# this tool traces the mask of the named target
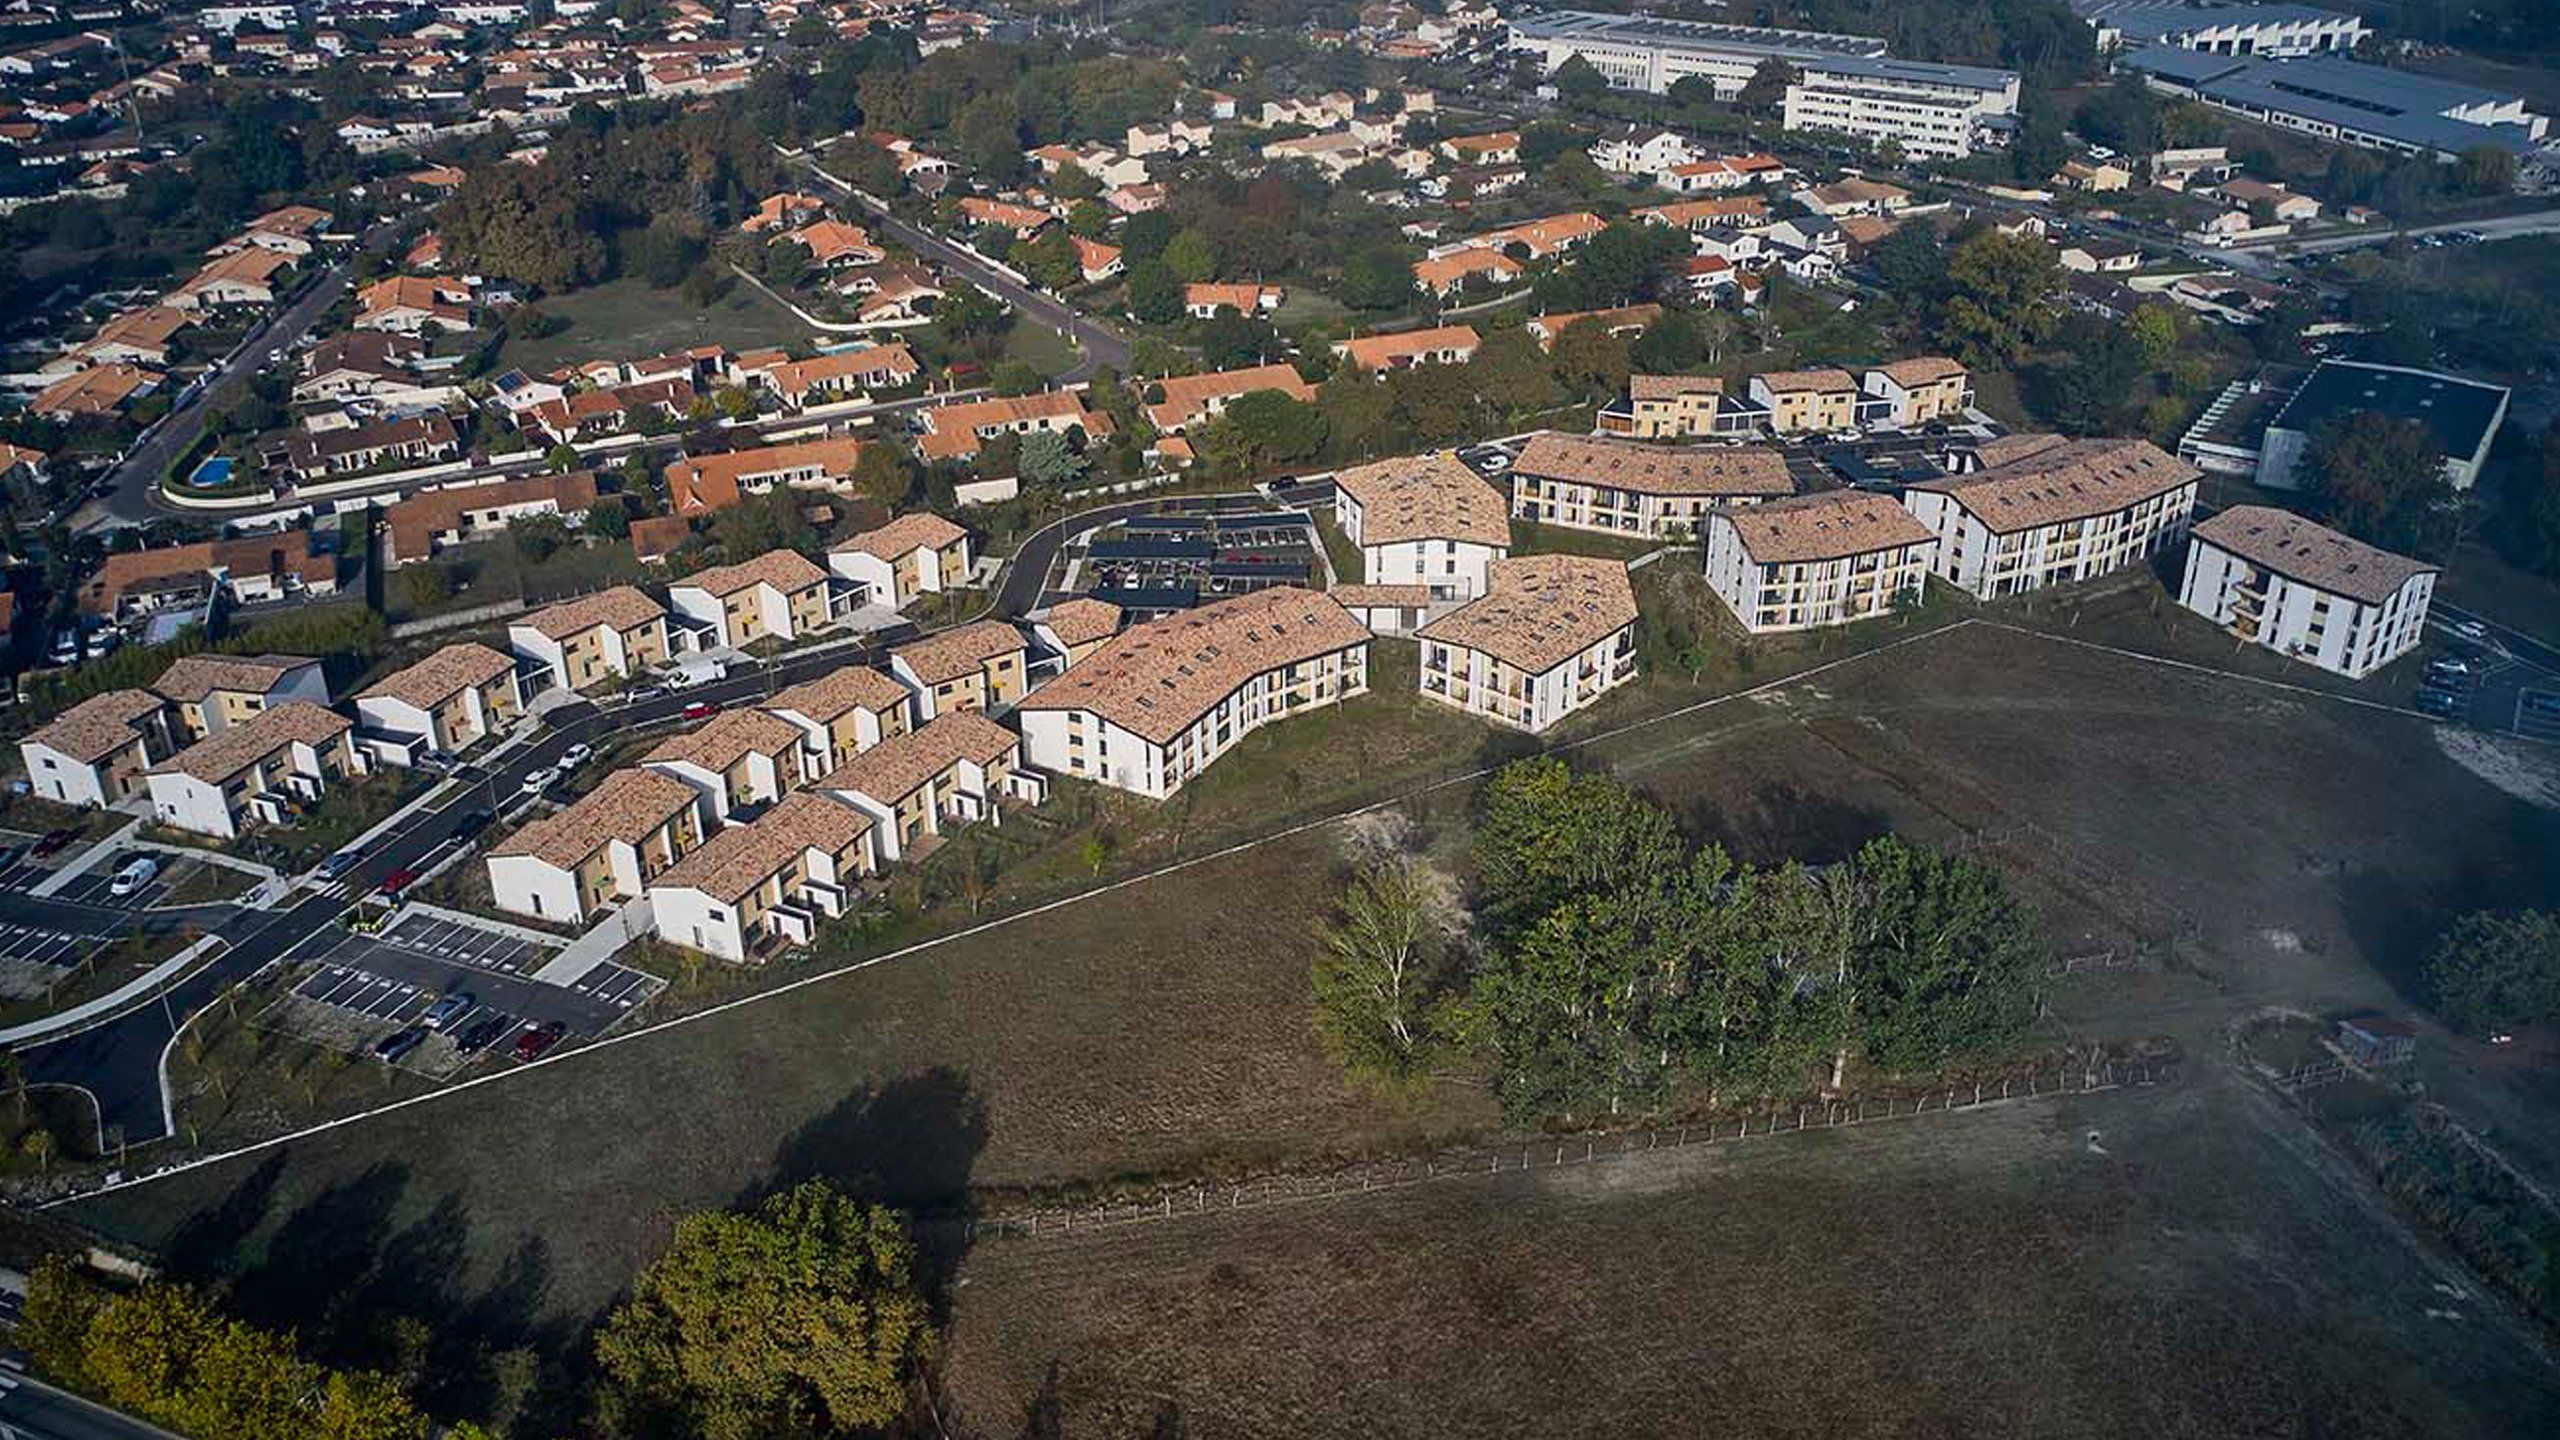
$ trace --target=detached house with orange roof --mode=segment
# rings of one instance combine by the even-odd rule
[[[1177,434],[1191,426],[1220,416],[1231,402],[1244,395],[1267,391],[1277,392],[1304,403],[1313,403],[1316,393],[1291,364],[1277,363],[1202,374],[1169,377],[1150,383],[1149,393],[1162,395],[1147,408],[1150,422],[1160,433]]]
[[[770,636],[787,642],[833,623],[827,572],[796,551],[775,549],[741,563],[708,569],[672,583],[668,596],[673,610],[703,628],[713,644],[740,648]]]
[[[1516,282],[1526,273],[1522,264],[1497,249],[1469,248],[1418,262],[1412,267],[1416,283],[1432,295],[1444,301],[1460,295],[1471,280],[1479,280],[1488,285],[1504,285]]]
[[[457,754],[492,735],[524,713],[514,658],[481,644],[464,642],[447,645],[360,692],[354,701],[358,716],[366,727],[365,744],[370,751],[400,764],[413,765],[426,753]]]
[[[845,267],[880,263],[887,256],[862,227],[829,218],[816,221],[790,233],[786,238],[804,246],[809,252],[812,263],[829,270]]]
[[[917,443],[919,451],[928,461],[966,459],[976,454],[984,442],[1006,434],[1020,435],[1041,432],[1067,434],[1080,429],[1087,437],[1100,438],[1113,432],[1108,414],[1087,410],[1082,390],[1054,390],[1021,397],[1003,397],[945,405],[920,411],[917,418],[923,432]]]
[[[154,818],[160,823],[228,841],[255,824],[287,824],[306,806],[320,801],[333,781],[361,772],[361,762],[350,742],[353,721],[315,704],[296,700],[265,710],[242,724],[218,731],[153,767],[145,776]]]
[[[923,595],[954,588],[965,582],[972,566],[967,530],[939,515],[918,510],[895,518],[885,525],[854,536],[832,548],[827,558],[830,570],[864,590],[865,602],[898,611]]]
[[[176,751],[163,697],[147,690],[125,689],[96,694],[74,705],[19,743],[21,758],[34,792],[41,798],[63,805],[105,808],[144,790],[144,773]]]
[[[247,305],[268,306],[276,302],[276,276],[292,268],[292,258],[264,248],[250,247],[222,256],[203,267],[190,279],[162,297],[160,304],[184,310]]]
[[[762,494],[784,485],[839,489],[850,478],[864,443],[848,436],[750,448],[720,454],[678,459],[662,471],[674,517],[705,514],[735,506],[744,496]]]
[[[961,215],[969,224],[1010,230],[1019,239],[1028,240],[1058,218],[1047,210],[1006,201],[971,196],[962,198],[957,204]]]
[[[1461,364],[1470,359],[1481,342],[1478,333],[1468,325],[1452,325],[1429,329],[1377,335],[1336,342],[1332,350],[1375,375],[1426,363]]]
[[[336,555],[313,550],[309,531],[295,530],[110,554],[79,593],[84,612],[120,621],[168,607],[201,605],[219,589],[244,604],[296,595],[319,596],[337,593]]]
[[[860,347],[803,360],[780,360],[764,366],[755,374],[788,406],[797,409],[882,389],[893,389],[914,383],[921,375],[921,366],[905,344]]]
[[[1094,284],[1126,272],[1121,248],[1077,235],[1071,240],[1077,256],[1080,276],[1085,283]]]
[[[28,411],[42,417],[68,421],[119,414],[128,404],[158,388],[161,376],[129,364],[111,363],[78,370],[50,384],[28,402]]]
[[[1266,315],[1275,311],[1285,302],[1286,291],[1284,287],[1247,283],[1191,283],[1184,286],[1184,305],[1186,314],[1192,318],[1211,319],[1222,309],[1233,309],[1244,315]]]
[[[353,328],[408,335],[419,334],[430,324],[449,330],[469,329],[469,288],[455,281],[429,277],[398,275],[380,280],[359,292],[359,311],[351,323]]]
[[[1437,600],[1459,600],[1483,593],[1489,563],[1508,554],[1511,541],[1506,502],[1502,494],[1451,453],[1437,452],[1386,460],[1342,470],[1336,477],[1336,512],[1347,539],[1362,553],[1365,584],[1424,585]]]
[[[794,230],[827,214],[826,202],[817,196],[799,192],[783,192],[764,198],[756,213],[740,224],[740,229],[751,233]]]

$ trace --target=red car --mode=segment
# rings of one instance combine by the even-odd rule
[[[513,1048],[514,1058],[520,1062],[530,1062],[540,1058],[558,1043],[565,1035],[565,1023],[556,1021],[530,1026],[519,1035]]]
[[[394,870],[386,875],[377,888],[377,893],[386,899],[395,899],[418,878],[413,871],[404,868]]]
[[[79,831],[71,829],[57,829],[48,832],[33,845],[31,853],[37,857],[47,857],[59,852],[79,837]]]
[[[686,720],[699,720],[706,719],[720,711],[721,707],[719,703],[710,701],[696,701],[684,707],[680,717]]]

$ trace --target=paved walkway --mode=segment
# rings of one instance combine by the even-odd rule
[[[58,867],[46,879],[31,887],[28,893],[38,898],[51,897],[77,879],[93,870],[126,845],[139,830],[143,822],[137,818],[81,852],[78,856]]]
[[[646,896],[624,904],[534,972],[534,981],[565,987],[574,986],[591,972],[612,960],[630,941],[653,928],[653,915]]]

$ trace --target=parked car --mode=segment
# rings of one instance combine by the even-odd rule
[[[557,769],[563,773],[577,769],[583,766],[593,758],[594,750],[590,745],[583,743],[574,743],[563,752],[557,764]]]
[[[453,1039],[458,1054],[472,1055],[487,1049],[506,1034],[514,1023],[510,1018],[502,1016],[486,1016],[464,1027]]]
[[[355,869],[362,861],[362,855],[356,850],[344,850],[328,856],[316,869],[315,873],[322,882],[333,882],[344,877]]]
[[[80,655],[79,639],[75,631],[64,629],[54,634],[48,654],[50,663],[57,666],[67,666],[76,662]]]
[[[451,773],[460,766],[460,758],[451,752],[439,750],[430,750],[421,753],[419,757],[419,767],[439,773]]]
[[[14,844],[0,845],[0,870],[4,870],[16,864],[26,853],[26,847]]]
[[[655,682],[644,682],[630,687],[624,692],[624,699],[629,702],[638,702],[657,698],[669,693],[667,685]]]
[[[480,809],[468,813],[457,821],[451,836],[455,841],[467,841],[474,838],[489,827],[494,821],[494,816],[488,810]]]
[[[663,691],[679,691],[689,688],[698,683],[701,677],[696,671],[682,668],[670,668],[662,673],[661,686]]]
[[[564,1022],[555,1020],[527,1027],[517,1038],[513,1051],[514,1058],[522,1063],[538,1059],[562,1039],[566,1029]]]
[[[40,858],[56,854],[75,840],[79,833],[76,829],[60,828],[48,832],[35,842],[31,854]]]
[[[718,702],[698,701],[685,706],[681,712],[681,718],[690,721],[694,721],[706,719],[719,712],[722,707]]]
[[[2449,621],[2448,628],[2453,634],[2477,644],[2488,644],[2491,638],[2488,629],[2479,621],[2467,619]]]
[[[140,891],[156,878],[160,868],[157,859],[143,855],[129,862],[116,872],[110,883],[110,896],[122,898]]]
[[[372,1051],[375,1057],[387,1063],[397,1061],[423,1044],[428,1033],[423,1027],[413,1025],[397,1031],[378,1042]]]
[[[376,892],[385,899],[396,900],[418,877],[414,871],[400,867],[388,873],[379,884]]]
[[[528,797],[541,795],[560,779],[561,773],[556,766],[544,766],[526,775],[519,792]]]
[[[468,991],[452,991],[440,998],[422,1018],[421,1022],[428,1030],[441,1030],[470,1011],[476,1003],[475,997]]]
[[[2427,671],[2431,675],[2441,672],[2446,674],[2467,675],[2472,673],[2473,667],[2465,656],[2447,655],[2432,659],[2427,666]]]
[[[2440,718],[2454,718],[2461,710],[2461,697],[2453,691],[2431,687],[2420,689],[2415,698],[2416,707],[2423,713]]]

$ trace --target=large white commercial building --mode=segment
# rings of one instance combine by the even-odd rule
[[[2420,644],[2438,567],[2362,543],[2286,511],[2260,506],[2235,506],[2196,524],[2191,532],[2178,602],[2240,637],[2291,658],[2359,680]]]
[[[1507,554],[1511,540],[1504,496],[1451,453],[1437,452],[1386,460],[1345,470],[1336,476],[1338,518],[1349,541],[1362,552],[1363,574],[1357,578],[1371,584],[1425,585],[1436,600],[1460,600],[1484,593],[1487,564]]]
[[[1537,55],[1544,70],[1550,73],[1577,56],[1592,66],[1615,88],[1663,94],[1682,79],[1699,78],[1713,85],[1717,100],[1733,100],[1764,63],[1775,58],[1799,69],[1819,61],[1855,57],[1883,57],[1888,45],[1880,38],[1637,16],[1559,10],[1509,22],[1509,48]]]
[[[1915,159],[1959,159],[1998,135],[2018,112],[2019,78],[2015,72],[1983,67],[1926,63],[1879,57],[1846,57],[1807,63],[1785,93],[1782,118],[1786,130],[1845,134],[1880,146],[1890,142]]]
[[[1710,586],[1747,632],[1761,634],[1843,624],[1886,614],[1907,595],[1916,600],[1923,590],[1936,540],[1930,530],[1891,497],[1858,490],[1837,490],[1745,507],[1722,508],[1710,515],[1704,541],[1705,574]]]
[[[1252,731],[1273,722],[1367,692],[1370,631],[1330,596],[1292,587],[1278,587],[1205,605],[1127,629],[1025,698],[1016,711],[1029,763],[1049,772],[1102,783],[1156,798],[1168,797]]]
[[[2318,432],[2368,410],[2426,427],[2431,445],[2442,455],[2446,481],[2457,490],[2471,489],[2507,414],[2511,397],[2508,388],[2431,371],[2330,359],[2315,369],[2269,420],[2259,449],[2257,483],[2274,488],[2302,488],[2311,482],[2304,465]]]
[[[1520,730],[1540,733],[1636,676],[1634,629],[1638,613],[1626,566],[1620,561],[1563,555],[1509,557],[1491,564],[1488,592],[1421,627],[1418,685],[1423,695]]]
[[[2068,441],[2056,436],[2008,437],[1980,471],[1917,483],[1904,492],[1903,503],[1936,537],[1933,572],[1983,600],[2094,578],[2139,562],[2184,539],[2197,494],[2198,470],[2143,440],[2104,439]]]
[[[2284,58],[2325,53],[2350,53],[2371,31],[2362,16],[2303,5],[2275,3],[2193,4],[2177,0],[2071,0],[2070,10],[2094,29],[2101,53],[2159,44],[2214,54]]]

